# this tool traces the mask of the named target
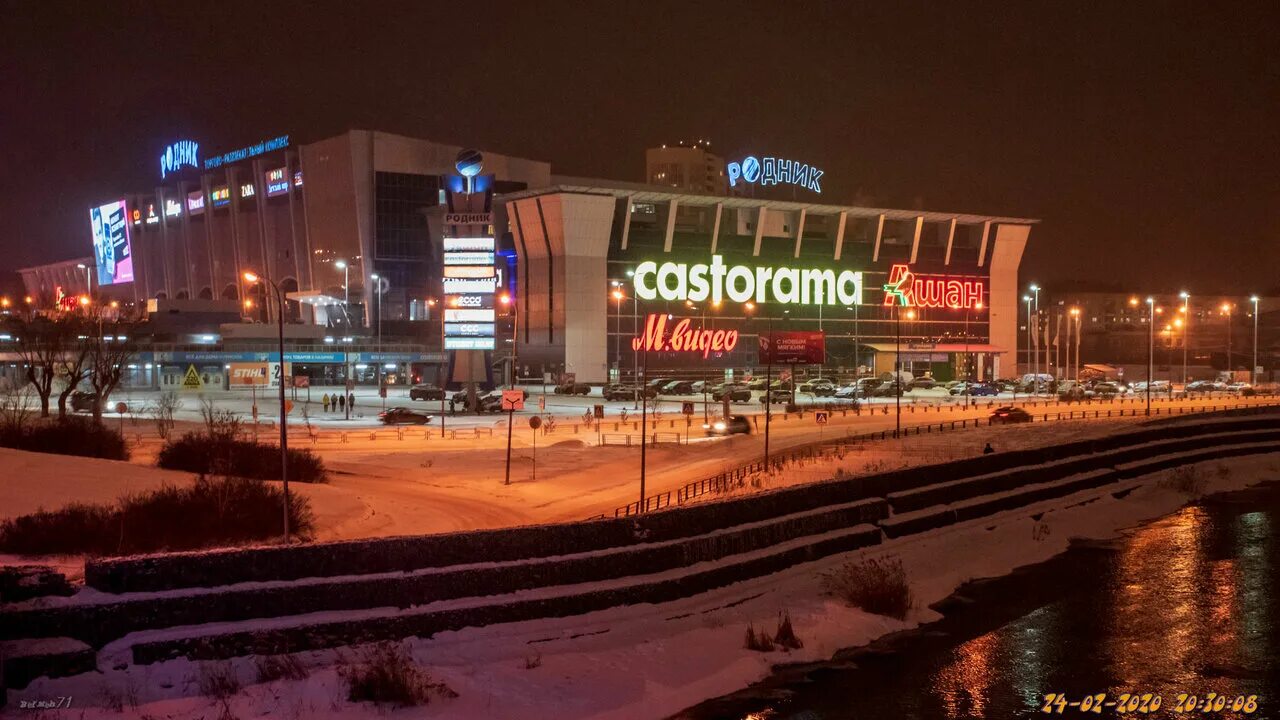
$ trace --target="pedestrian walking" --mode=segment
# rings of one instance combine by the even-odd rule
[[[345,411],[346,402],[346,398],[342,395],[338,395],[338,411],[341,412]]]
[[[987,442],[983,450],[983,455],[989,454],[993,454],[995,451],[991,444]]]
[[[328,393],[325,393],[322,397],[323,408],[325,412],[328,412],[330,407],[330,397]]]
[[[350,410],[353,412],[355,411],[355,398],[353,393],[349,393],[347,399],[347,404]]]

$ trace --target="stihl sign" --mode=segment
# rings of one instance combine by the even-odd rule
[[[739,335],[737,330],[713,330],[693,327],[690,320],[686,318],[675,322],[668,337],[668,318],[666,314],[651,314],[647,316],[643,335],[632,339],[632,350],[637,351],[674,352],[699,352],[705,359],[712,353],[730,352],[737,346]]]

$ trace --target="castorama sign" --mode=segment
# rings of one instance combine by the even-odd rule
[[[731,162],[726,166],[730,187],[736,186],[739,181],[766,186],[770,185],[789,184],[798,185],[816,193],[821,193],[820,178],[824,173],[821,169],[796,161],[771,157],[757,158],[753,156],[747,156],[740,162]]]
[[[198,152],[199,146],[197,142],[189,140],[180,140],[166,147],[160,158],[160,163],[162,179],[185,166],[198,168]]]

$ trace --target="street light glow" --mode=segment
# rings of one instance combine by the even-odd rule
[[[244,280],[249,283],[256,283],[259,281],[259,277],[255,273],[248,271],[243,273]]]
[[[620,289],[614,289],[611,294],[614,299],[620,301],[623,299],[624,295]]]
[[[347,267],[347,263],[342,260],[337,260],[334,264],[335,268],[339,270],[345,270]]]

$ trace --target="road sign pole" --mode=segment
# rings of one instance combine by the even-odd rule
[[[512,436],[514,417],[514,405],[511,405],[509,410],[508,433],[507,439],[506,462],[505,480],[504,484],[509,485],[510,481],[511,448],[512,442]]]

